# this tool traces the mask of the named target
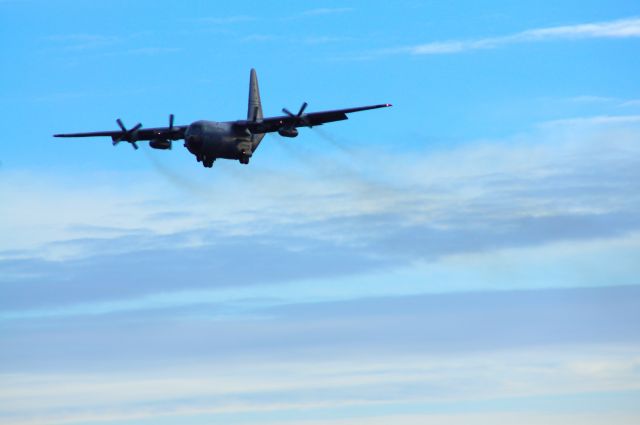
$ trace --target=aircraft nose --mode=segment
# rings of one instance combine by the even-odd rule
[[[202,129],[200,123],[192,123],[187,129],[185,133],[185,140],[190,143],[194,143],[196,144],[202,142]]]
[[[202,137],[197,135],[187,135],[185,139],[188,145],[190,146],[197,147],[201,145],[202,145]]]

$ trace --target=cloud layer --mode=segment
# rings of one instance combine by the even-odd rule
[[[456,424],[462,408],[466,419],[499,422],[507,409],[529,412],[532,405],[553,412],[561,399],[566,418],[588,421],[615,414],[623,424],[637,417],[639,346],[638,290],[640,130],[636,116],[594,115],[545,122],[522,134],[503,140],[480,140],[449,147],[424,147],[411,151],[358,150],[357,145],[312,158],[302,149],[275,152],[288,167],[256,166],[251,174],[240,174],[231,163],[215,168],[215,182],[201,179],[194,169],[178,170],[152,155],[152,173],[96,177],[90,182],[64,181],[23,172],[4,173],[0,186],[7,203],[0,204],[3,238],[0,253],[0,323],[3,327],[3,349],[0,353],[0,413],[6,421],[20,425],[94,423],[109,420],[125,423],[226,423],[305,421],[320,414],[349,421],[415,422],[433,420]],[[584,405],[595,405],[591,416],[584,418]],[[137,186],[113,186],[135,179]]]
[[[635,38],[640,37],[640,18],[630,18],[619,20],[532,29],[505,36],[480,38],[476,39],[436,41],[414,46],[386,50],[385,53],[407,53],[415,55],[425,55],[450,54],[483,49],[493,49],[515,44],[560,40],[573,40],[603,38]]]
[[[442,291],[540,287],[544,283],[561,287],[632,284],[639,229],[638,123],[625,117],[596,117],[547,122],[529,135],[502,141],[481,141],[451,149],[424,151],[412,155],[371,153],[361,164],[343,164],[343,152],[312,162],[293,162],[294,172],[256,169],[255,176],[236,175],[232,168],[218,168],[220,178],[214,187],[189,176],[133,176],[140,186],[116,191],[106,183],[55,186],[55,180],[14,175],[1,181],[7,201],[0,208],[7,220],[0,225],[6,238],[0,255],[3,318],[71,315],[188,305],[201,302],[238,302],[252,292],[262,298],[265,291],[292,295],[289,299],[276,296],[271,303],[298,302],[311,297],[347,299],[366,293],[359,281],[379,282],[369,289],[384,295],[384,279],[403,279],[405,293],[429,293]],[[496,259],[511,262],[516,280],[509,284]],[[168,194],[156,181],[160,177],[175,185],[175,194]],[[465,269],[478,266],[487,271],[472,278]],[[172,293],[173,304],[157,294]],[[237,197],[237,185],[242,186],[245,196]],[[313,290],[314,285],[328,289],[323,293]],[[544,264],[547,277],[536,272]],[[432,282],[427,286],[419,284],[422,278]],[[278,285],[288,285],[287,291],[278,291]],[[45,283],[48,291],[36,291]]]
[[[380,412],[414,412],[426,415],[447,411],[447,405],[465,405],[468,412],[484,412],[496,403],[518,406],[548,405],[540,397],[560,397],[568,414],[583,412],[586,399],[613,391],[631,398],[639,392],[637,372],[640,364],[638,331],[628,323],[638,323],[638,287],[585,290],[581,289],[383,298],[345,302],[284,306],[263,310],[259,317],[235,317],[223,321],[207,320],[209,309],[166,312],[159,316],[125,315],[69,321],[62,319],[26,323],[4,334],[8,349],[1,354],[3,388],[0,393],[3,416],[12,423],[91,423],[102,420],[139,421],[148,420],[179,421],[200,419],[209,423],[240,422],[248,414],[274,421],[297,415],[302,419],[311,412],[342,415],[379,416]],[[603,411],[634,412],[632,408],[600,402]],[[117,372],[103,371],[116,365]]]

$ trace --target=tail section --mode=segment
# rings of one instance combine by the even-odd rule
[[[261,102],[258,84],[257,75],[255,69],[251,69],[250,80],[249,94],[248,107],[247,120],[253,121],[262,119],[263,117]]]
[[[249,94],[248,105],[247,120],[252,121],[262,120],[263,116],[257,76],[255,69],[251,69],[250,76]],[[264,136],[264,134],[255,134],[251,136],[253,151],[257,148]]]

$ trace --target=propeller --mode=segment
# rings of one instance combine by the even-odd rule
[[[305,110],[308,105],[305,101],[301,106],[297,114],[294,115],[293,113],[286,108],[283,108],[282,111],[286,114],[294,119],[293,127],[296,127],[301,124],[305,124],[306,120],[304,119],[303,114]]]
[[[169,119],[169,132],[171,132],[173,131],[174,121],[174,114],[170,114]]]
[[[116,145],[122,141],[126,141],[130,143],[135,150],[139,149],[135,141],[135,134],[143,125],[139,123],[130,129],[128,131],[119,117],[116,121],[118,125],[122,129],[122,134],[117,137],[113,139],[113,145]]]

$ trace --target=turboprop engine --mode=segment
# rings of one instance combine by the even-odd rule
[[[292,127],[293,128],[282,128],[278,130],[278,134],[284,137],[294,138],[294,137],[298,136],[298,131],[296,128]]]
[[[283,112],[293,119],[291,124],[287,127],[281,128],[278,132],[280,136],[292,138],[298,136],[298,131],[296,126],[301,125],[308,125],[307,121],[304,115],[304,111],[308,105],[305,101],[299,110],[297,114],[294,115],[292,112],[285,108],[282,109]]]
[[[169,140],[163,139],[154,139],[149,142],[149,145],[151,148],[163,150],[171,149],[173,143]]]

